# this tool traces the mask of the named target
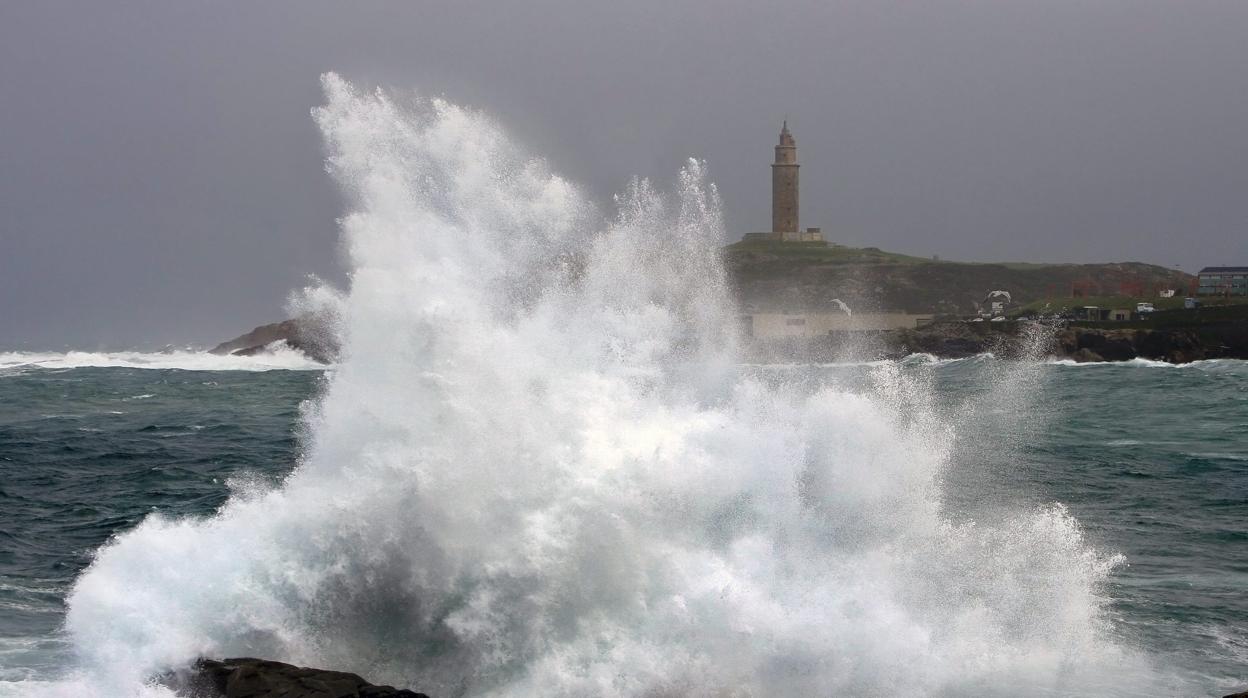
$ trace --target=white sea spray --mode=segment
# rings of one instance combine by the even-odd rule
[[[997,524],[977,523],[942,509],[941,486],[960,426],[938,418],[931,386],[890,362],[879,363],[864,391],[760,381],[736,362],[736,317],[717,250],[724,236],[718,198],[701,162],[689,162],[669,195],[645,179],[632,182],[605,220],[577,188],[516,148],[486,116],[440,100],[406,99],[359,90],[332,74],[324,77],[328,103],[314,112],[328,145],[327,167],[355,204],[341,222],[353,273],[339,309],[344,352],[321,398],[307,413],[305,455],[282,486],[235,497],[214,517],[177,520],[152,516],[101,550],[70,596],[67,627],[81,658],[80,690],[110,696],[136,694],[146,677],[201,656],[253,655],[360,672],[371,680],[412,686],[436,696],[737,695],[1145,695],[1159,684],[1146,662],[1110,638],[1101,588],[1119,558],[1093,550],[1060,504],[1017,511]],[[995,403],[1023,389],[1003,378]]]
[[[250,356],[216,355],[192,349],[174,350],[163,352],[123,351],[99,352],[78,351],[60,352],[0,352],[0,377],[32,369],[123,368],[166,370],[170,369],[210,371],[324,370],[327,366],[310,359],[301,352],[275,344],[264,352]]]

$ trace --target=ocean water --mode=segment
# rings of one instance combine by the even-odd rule
[[[361,90],[327,74],[326,103],[312,114],[326,139],[327,168],[353,204],[341,221],[351,287],[307,289],[294,309],[325,312],[343,341],[341,361],[324,371],[289,353],[243,359],[195,354],[0,354],[0,531],[0,696],[169,696],[149,678],[200,656],[254,655],[345,670],[441,696],[893,695],[1148,696],[1215,695],[1245,686],[1248,564],[1248,363],[1222,360],[1177,367],[1147,362],[1092,366],[991,358],[762,366],[741,363],[735,309],[718,251],[725,234],[717,194],[702,163],[691,160],[670,186],[635,179],[605,212],[481,113],[417,95]]]
[[[947,516],[995,521],[1014,512],[1064,505],[1090,548],[1124,557],[1095,592],[1106,600],[1107,637],[1142,656],[1165,677],[1136,695],[1218,695],[1245,684],[1248,650],[1248,362],[1212,361],[1177,367],[1143,362],[1098,365],[1040,364],[1023,369],[1034,373],[1022,407],[996,406],[972,420],[951,454],[941,501]],[[186,370],[174,368],[88,367],[85,360],[49,367],[11,366],[0,370],[0,532],[0,693],[15,695],[65,676],[78,660],[65,628],[66,596],[99,547],[151,516],[179,519],[211,516],[231,494],[275,486],[291,472],[300,454],[300,405],[321,395],[327,378],[317,370]],[[900,364],[900,371],[929,381],[950,422],[965,418],[964,405],[976,400],[1006,372],[1020,369],[988,357],[939,362],[917,357]],[[803,384],[806,392],[828,385],[865,390],[882,364],[752,367],[767,382]],[[1091,695],[1126,693],[1110,686],[1091,688]],[[1056,695],[1078,694],[1079,688],[1054,684]]]

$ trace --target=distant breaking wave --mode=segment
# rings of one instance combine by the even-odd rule
[[[1087,368],[1094,367],[1110,368],[1115,367],[1162,368],[1177,369],[1212,369],[1233,370],[1243,368],[1248,368],[1248,361],[1240,359],[1206,359],[1182,363],[1174,363],[1137,357],[1129,360],[1121,361],[1110,361],[1078,362],[1071,359],[1050,359],[1046,363],[1050,365]]]
[[[209,371],[323,370],[326,366],[311,360],[301,352],[276,346],[273,350],[249,356],[215,355],[205,352],[186,350],[167,352],[95,352],[73,351],[60,353],[50,352],[0,352],[0,376],[6,371],[31,368],[64,369],[95,367],[112,367],[146,369],[171,369]]]

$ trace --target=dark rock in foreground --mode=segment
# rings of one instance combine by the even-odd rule
[[[233,658],[221,660],[200,659],[188,670],[179,671],[165,678],[165,684],[187,698],[429,698],[426,694],[369,683],[356,674],[301,667],[279,662],[250,658]]]

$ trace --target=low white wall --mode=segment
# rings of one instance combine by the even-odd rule
[[[823,336],[831,332],[852,331],[876,331],[912,328],[932,320],[932,316],[901,313],[856,313],[851,316],[839,313],[753,313],[742,316],[748,333],[758,339],[773,339]]]

